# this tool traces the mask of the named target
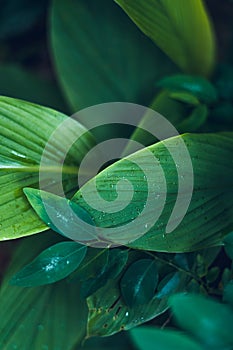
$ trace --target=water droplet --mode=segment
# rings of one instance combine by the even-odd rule
[[[126,312],[125,316],[128,317],[129,316],[129,312]]]
[[[147,229],[149,225],[148,224],[147,222],[145,225],[144,225],[146,229]]]
[[[66,262],[67,266],[70,262],[68,259]]]

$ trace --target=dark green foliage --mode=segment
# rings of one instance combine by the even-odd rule
[[[0,291],[0,350],[110,350],[172,350],[233,350],[233,161],[233,109],[232,18],[230,1],[206,1],[207,8],[202,0],[74,0],[35,0],[5,0],[1,2],[0,27],[0,95],[0,149],[0,241],[18,239],[9,248],[9,258],[4,262],[1,252],[5,245],[0,246],[0,263],[6,266]],[[85,117],[80,124],[68,116],[86,107],[116,101],[144,104],[159,113],[183,135],[152,135],[154,126],[149,111],[142,114],[137,126],[111,123],[89,130]],[[98,143],[116,137],[127,137],[146,147],[136,153],[129,143],[123,151],[121,160],[115,159],[102,165],[97,175],[91,177],[81,186],[77,181],[84,156]],[[178,197],[183,202],[191,189],[191,197],[185,212],[180,211],[172,216]],[[123,209],[116,211],[98,209],[99,200],[105,200],[108,210],[118,201]],[[191,168],[182,153],[173,157],[180,144],[184,144],[190,157]],[[74,123],[50,144],[54,131],[72,121]],[[150,211],[144,211],[150,193],[153,193]],[[129,226],[142,213],[143,220],[135,226]],[[152,163],[156,160],[162,172],[157,172]],[[219,17],[224,9],[226,14],[222,25]],[[169,231],[170,221],[178,225]],[[85,193],[93,200],[91,204],[85,199]],[[213,16],[213,26],[208,14],[208,8]],[[128,198],[133,189],[133,196],[128,204]],[[151,221],[159,212],[158,221]],[[99,196],[95,195],[93,184]],[[98,113],[93,118],[98,121]],[[139,236],[134,232],[140,230]]]

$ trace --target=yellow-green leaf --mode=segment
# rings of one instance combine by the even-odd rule
[[[186,72],[202,75],[209,75],[214,67],[215,59],[215,41],[212,26],[202,0],[178,0],[174,1],[168,0],[136,0],[132,1],[126,0],[115,0],[144,33],[152,39],[179,67]]]
[[[61,170],[61,165],[64,161],[63,172],[63,186],[66,193],[74,190],[77,186],[77,176],[78,167],[83,157],[93,144],[93,138],[82,125],[74,121],[75,125],[74,129],[64,127],[56,139],[49,143],[46,155],[47,163],[40,169],[42,155],[51,135],[59,125],[68,120],[67,116],[54,110],[27,102],[11,98],[0,96],[0,103],[0,187],[1,191],[0,204],[0,240],[12,239],[36,233],[48,228],[39,218],[31,207],[23,192],[23,187],[38,187],[39,177],[39,167],[43,177],[43,187],[56,191],[56,187],[59,180],[55,174]],[[70,148],[69,141],[71,137],[76,137],[77,142]],[[83,132],[85,135],[81,136]]]

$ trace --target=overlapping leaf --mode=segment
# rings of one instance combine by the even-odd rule
[[[94,1],[90,0],[67,1],[57,0],[53,2],[51,16],[51,32],[52,50],[54,61],[58,74],[58,78],[70,104],[75,112],[82,108],[101,103],[120,101],[134,102],[148,104],[153,95],[154,83],[158,78],[169,72],[174,71],[174,67],[166,58],[134,25],[113,1],[105,0]]]
[[[144,226],[155,215],[156,211],[161,209],[160,195],[164,195],[161,191],[162,178],[148,161],[148,155],[145,150],[140,151],[133,154],[107,168],[82,187],[73,198],[74,201],[88,211],[93,218],[97,226],[113,228],[117,227],[119,235],[116,237],[116,241],[128,242],[131,247],[148,250],[172,252],[179,252],[190,251],[209,246],[220,244],[223,236],[232,228],[233,220],[232,212],[233,208],[232,193],[233,168],[232,163],[233,139],[231,132],[223,134],[189,134],[168,139],[151,146],[148,149],[159,161],[163,169],[166,181],[166,201],[161,215],[153,227],[147,229],[147,233],[132,243],[135,227],[131,233],[126,223],[133,221],[144,208],[147,198],[148,185],[142,169],[147,171],[157,186],[158,196],[154,197],[153,206],[148,213],[144,215]],[[180,137],[185,142],[191,158],[194,175],[194,185],[191,202],[185,215],[180,224],[170,233],[166,233],[166,226],[170,217],[176,201],[178,187],[177,172],[178,168],[180,178],[189,183],[190,169],[183,161],[182,154],[179,159],[180,165],[175,163],[168,149],[178,151]],[[113,207],[112,213],[97,210],[99,203],[99,196],[93,196],[93,185],[97,187],[99,195]],[[121,178],[131,181],[134,191],[132,199],[128,204],[129,192],[133,190],[126,181],[122,182],[120,188],[116,189],[116,185]],[[116,199],[124,209],[116,212],[114,205]],[[88,195],[92,202],[88,204],[81,195],[83,191]],[[188,185],[180,196],[185,200],[186,192],[190,190]],[[136,164],[140,160],[140,169]]]
[[[203,75],[208,75],[211,71],[213,67],[215,59],[215,43],[211,25],[204,7],[202,0],[178,0],[175,5],[169,0],[150,0],[146,1],[142,0],[129,1],[125,0],[115,0],[146,35],[148,35],[183,71]]]
[[[122,294],[121,282],[128,270],[133,274],[128,278],[134,280],[134,271],[133,265],[140,262],[140,259],[148,260],[143,253],[133,251],[129,255],[129,261],[123,272],[115,279],[109,280],[105,285],[89,297],[87,300],[89,310],[88,321],[87,336],[102,336],[111,335],[122,330],[127,330],[154,318],[162,313],[167,309],[169,296],[175,292],[183,290],[190,279],[189,273],[177,267],[174,262],[173,267],[169,267],[169,262],[161,258],[154,262],[153,266],[158,270],[161,275],[159,284],[164,284],[157,287],[152,296],[150,292],[150,299],[148,292],[149,287],[141,282],[140,288],[137,292],[137,301],[132,294],[133,301],[128,307]],[[144,279],[144,271],[137,272],[138,279]],[[164,281],[164,277],[169,273],[171,278]],[[128,295],[129,296],[132,290],[129,290]]]
[[[0,240],[9,239],[31,234],[45,230],[47,227],[38,217],[32,209],[24,195],[22,189],[28,186],[37,187],[39,179],[38,173],[42,154],[52,132],[68,118],[65,115],[50,109],[41,106],[10,98],[4,97],[0,97],[0,140],[1,144],[0,155],[0,184],[1,188],[0,209]],[[69,142],[69,138],[76,133],[77,137],[86,129],[77,123],[76,131],[66,128],[64,129],[58,138],[50,147],[47,156],[49,161],[47,167],[42,169],[44,180],[43,185],[49,188],[56,188],[56,176],[57,169],[64,160],[64,155],[70,150],[65,160],[63,183],[65,191],[68,192],[77,187],[77,180],[76,178],[77,168],[82,158],[93,143],[92,137],[87,133],[82,137],[70,149]]]

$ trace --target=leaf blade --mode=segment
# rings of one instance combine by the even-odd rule
[[[132,3],[126,0],[115,0],[123,9],[143,32],[153,40],[180,68],[186,72],[202,75],[207,75],[211,73],[215,62],[215,41],[212,27],[203,3],[201,0],[192,0],[188,2],[184,0],[177,1],[175,6],[168,0],[163,1],[151,0],[146,2],[142,0],[137,0]]]
[[[29,264],[25,266],[19,271],[11,278],[10,284],[19,286],[28,287],[39,286],[48,284],[53,283],[65,278],[78,268],[84,258],[86,254],[87,247],[79,244],[75,242],[62,242],[54,245],[48,248],[42,252]]]

